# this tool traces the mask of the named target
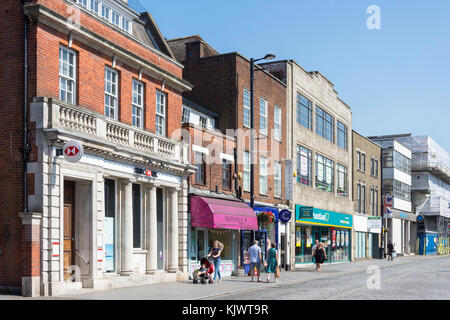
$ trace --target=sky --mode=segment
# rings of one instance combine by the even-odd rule
[[[405,133],[430,136],[450,153],[450,0],[288,0],[270,1],[266,0],[190,1],[164,1],[138,0],[153,16],[164,37],[168,39],[197,34],[221,53],[238,52],[249,58],[259,58],[270,52],[275,54],[279,60],[292,59],[309,71],[318,70],[334,84],[340,98],[351,107],[353,119],[353,129],[366,136]],[[373,15],[373,11],[367,14],[368,6],[378,5],[380,16],[380,29],[369,30],[367,20]]]

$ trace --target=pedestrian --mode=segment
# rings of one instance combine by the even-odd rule
[[[214,268],[214,276],[213,280],[216,281],[217,274],[219,279],[219,283],[221,283],[221,277],[220,268],[221,260],[220,255],[222,251],[223,247],[223,243],[222,245],[218,240],[215,240],[214,243],[213,247],[210,252],[207,256],[208,257],[212,256],[213,260]]]
[[[319,243],[319,240],[315,240],[315,243],[312,248],[312,261],[315,262],[314,258],[315,252],[316,249]],[[317,266],[316,269],[317,271]]]
[[[278,253],[276,249],[276,245],[275,243],[271,243],[271,250],[270,248],[268,252],[267,267],[267,281],[269,284],[270,280],[270,276],[272,272],[274,275],[274,282],[276,282],[276,274],[278,267],[279,264],[278,259]]]
[[[390,241],[387,246],[388,252],[388,262],[389,260],[393,261],[393,255],[394,247],[391,241]]]
[[[321,271],[321,266],[327,258],[325,249],[324,248],[323,243],[319,242],[316,249],[315,250],[315,254],[314,254],[316,266],[316,270]]]
[[[262,258],[261,248],[258,245],[258,240],[254,240],[253,244],[248,250],[250,258],[250,264],[251,276],[251,280],[253,283],[255,268],[257,268],[258,272],[257,276],[258,282],[261,282],[260,277],[260,265]]]

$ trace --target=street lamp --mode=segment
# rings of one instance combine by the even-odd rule
[[[264,57],[259,59],[255,59],[251,58],[250,61],[250,157],[251,161],[250,166],[250,205],[253,210],[254,208],[254,197],[255,199],[254,192],[254,68],[255,62],[262,60],[270,60],[275,59],[275,55],[268,52]]]

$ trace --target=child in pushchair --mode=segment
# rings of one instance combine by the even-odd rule
[[[211,276],[214,272],[214,267],[212,263],[206,258],[203,257],[200,261],[201,266],[198,270],[194,272],[193,279],[193,283],[196,284],[200,280],[202,284],[205,284],[208,279],[210,284],[214,282]]]

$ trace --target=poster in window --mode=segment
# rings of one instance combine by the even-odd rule
[[[342,229],[341,234],[341,245],[342,247],[345,246],[345,233]]]
[[[308,176],[308,163],[307,154],[306,152],[302,150],[301,153],[301,175],[304,176]]]
[[[311,247],[312,239],[311,231],[309,229],[307,232],[307,242],[306,247],[309,247],[307,248]]]
[[[338,179],[339,183],[338,181],[339,186],[338,184],[339,189],[342,189],[340,190],[344,189],[344,173],[342,172],[338,172]]]
[[[324,177],[324,171],[323,173],[324,168],[323,166],[319,164],[317,167],[318,171],[317,173],[318,179],[319,181],[323,181]]]
[[[301,231],[300,227],[297,227],[296,232],[296,247],[301,247]]]
[[[340,243],[341,233],[338,229],[336,232],[337,236],[336,237],[336,245],[339,246],[340,246]]]
[[[345,231],[345,246],[348,247],[349,243],[349,232],[347,231]]]
[[[329,186],[332,182],[332,172],[330,168],[329,167],[327,171],[326,169],[326,182]]]

